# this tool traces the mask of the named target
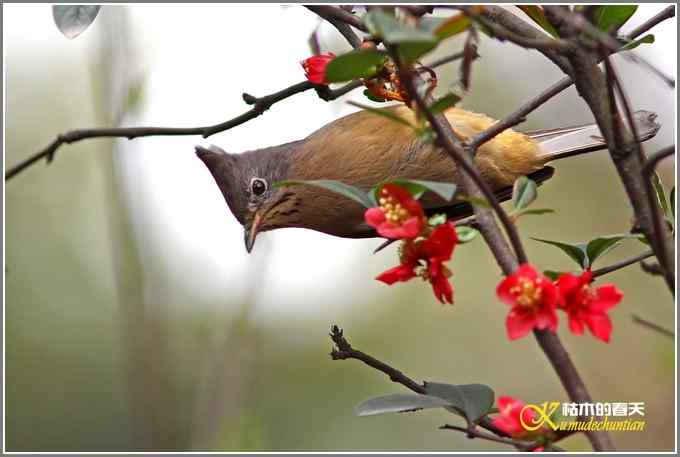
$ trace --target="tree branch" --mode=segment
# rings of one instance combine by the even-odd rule
[[[642,318],[635,314],[633,314],[632,317],[633,321],[636,323],[646,327],[658,333],[671,338],[672,339],[676,338],[674,332],[643,318]]]
[[[592,271],[593,279],[610,273],[621,269],[639,262],[650,257],[654,256],[654,251],[648,251],[605,267]]]
[[[354,27],[364,32],[368,32],[366,28],[358,17],[351,13],[341,8],[333,6],[311,5],[305,5],[305,7],[330,23],[338,30],[353,48],[360,48],[362,41],[352,29],[350,26]]]
[[[675,17],[675,5],[667,7],[663,10],[645,22],[634,29],[628,34],[631,36],[636,37],[648,31],[655,26],[667,19]]]
[[[530,451],[543,445],[539,442],[519,440],[505,437],[501,437],[478,430],[474,428],[470,428],[454,425],[446,424],[439,427],[440,430],[450,430],[459,431],[465,433],[469,439],[476,438],[494,442],[513,446],[522,451]]]
[[[240,125],[261,115],[273,105],[296,94],[318,87],[308,81],[304,81],[272,94],[256,99],[244,93],[244,99],[251,97],[254,105],[250,110],[230,120],[212,126],[180,128],[182,127],[130,127],[85,129],[75,130],[58,135],[49,145],[6,171],[4,180],[9,180],[33,164],[42,159],[46,159],[48,164],[52,161],[56,152],[60,146],[92,138],[113,138],[117,137],[131,139],[150,136],[177,136],[200,135],[204,138]]]
[[[361,361],[370,367],[375,369],[387,375],[391,381],[399,384],[416,393],[424,395],[428,394],[423,385],[418,383],[397,369],[361,351],[354,349],[344,336],[343,331],[337,325],[333,325],[329,335],[335,346],[330,353],[332,360],[340,360],[353,359]],[[508,436],[506,433],[494,426],[488,417],[484,416],[479,420],[478,425],[492,432],[499,436]]]

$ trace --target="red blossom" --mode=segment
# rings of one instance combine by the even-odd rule
[[[499,410],[499,414],[493,418],[492,424],[502,431],[513,437],[517,437],[527,434],[526,428],[521,424],[524,420],[524,424],[531,425],[536,421],[536,414],[532,409],[526,408],[524,403],[510,396],[502,396],[497,399],[497,405]]]
[[[451,259],[454,248],[458,241],[456,230],[451,224],[445,223],[434,228],[428,238],[416,240],[406,239],[401,247],[400,256],[400,265],[382,273],[376,279],[390,285],[396,282],[403,282],[419,276],[431,283],[436,298],[443,303],[453,303],[453,290],[448,279],[451,275],[450,270],[442,263]],[[421,261],[425,262],[424,266]]]
[[[526,405],[520,401],[510,396],[500,396],[497,401],[497,405],[499,410],[499,414],[493,418],[492,422],[494,426],[514,438],[521,438],[534,437],[546,433],[550,430],[542,426],[536,430],[528,431],[523,424],[530,426],[538,425],[537,423],[540,419],[532,408],[526,408]],[[543,446],[539,446],[530,450],[539,452],[544,450]]]
[[[326,65],[336,57],[334,53],[328,52],[330,53],[312,56],[302,61],[301,64],[306,74],[307,79],[314,84],[325,85],[329,84],[325,76]]]
[[[591,287],[592,275],[591,270],[586,270],[579,277],[570,273],[562,274],[557,281],[557,286],[560,293],[559,307],[565,311],[569,318],[569,327],[572,334],[583,335],[585,325],[595,337],[605,342],[609,342],[612,329],[612,324],[607,312],[618,304],[623,297],[623,293],[613,284],[606,284],[596,288]]]
[[[512,340],[525,336],[532,329],[543,329],[548,328],[554,332],[557,328],[558,320],[556,312],[558,297],[558,289],[548,278],[537,272],[535,268],[529,264],[523,264],[512,274],[503,279],[499,284],[496,291],[499,299],[512,307],[506,319],[507,336]]]
[[[379,194],[379,207],[369,208],[364,215],[365,220],[368,225],[375,228],[379,235],[387,238],[398,239],[409,239],[414,238],[421,234],[425,226],[425,215],[420,203],[405,189],[399,185],[387,183],[383,186]]]

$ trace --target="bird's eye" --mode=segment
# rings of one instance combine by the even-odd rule
[[[254,195],[262,195],[267,189],[267,183],[264,179],[258,178],[253,178],[250,184],[251,190]]]

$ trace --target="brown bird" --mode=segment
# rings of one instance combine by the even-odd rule
[[[398,178],[454,182],[456,165],[443,150],[432,143],[418,138],[410,127],[367,111],[360,111],[329,123],[303,140],[238,154],[229,154],[214,146],[209,148],[197,147],[196,152],[212,174],[233,214],[243,226],[246,249],[251,252],[258,232],[287,227],[306,228],[341,237],[362,238],[378,236],[363,220],[363,206],[341,195],[315,186],[273,187],[273,183],[284,180],[336,180],[367,190],[383,181]],[[596,124],[581,126],[523,133],[508,129],[480,147],[475,158],[477,168],[501,201],[511,198],[512,185],[519,176],[528,175],[539,183],[551,177],[553,169],[545,166],[549,161],[606,148]],[[453,108],[444,113],[454,129],[461,137],[471,137],[491,126],[496,121],[484,115]],[[428,213],[445,212],[450,218],[459,219],[473,213],[468,203],[447,202],[436,196],[426,194],[421,200]],[[655,121],[656,115],[648,111],[637,111],[635,115],[637,129],[642,140],[652,138],[660,127]],[[414,112],[402,105],[385,108],[413,123]]]

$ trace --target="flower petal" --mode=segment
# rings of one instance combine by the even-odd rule
[[[591,304],[591,309],[594,311],[604,312],[616,306],[623,298],[623,293],[613,284],[606,284],[599,287],[595,290],[595,296]]]
[[[516,304],[516,297],[510,291],[513,287],[517,285],[518,281],[518,277],[514,274],[504,278],[497,287],[496,292],[497,296],[499,300],[508,305],[513,306]]]
[[[510,340],[514,340],[524,336],[536,326],[536,319],[533,313],[524,311],[521,307],[514,307],[507,316],[506,323],[507,335]]]
[[[610,318],[605,314],[591,314],[586,317],[585,322],[592,334],[597,338],[605,342],[609,342],[612,329],[612,324]]]
[[[365,222],[370,226],[374,228],[378,228],[381,224],[385,222],[386,219],[385,214],[380,208],[370,208],[365,211],[364,216]]]
[[[375,278],[377,280],[383,282],[388,285],[392,285],[396,282],[402,282],[407,281],[411,279],[416,276],[414,269],[416,265],[410,264],[403,264],[388,270],[382,273]]]
[[[569,328],[572,334],[577,335],[582,335],[584,330],[583,323],[576,313],[569,314]]]
[[[441,274],[431,278],[432,287],[436,298],[442,303],[446,303],[453,304],[453,290],[451,285],[446,277]]]

